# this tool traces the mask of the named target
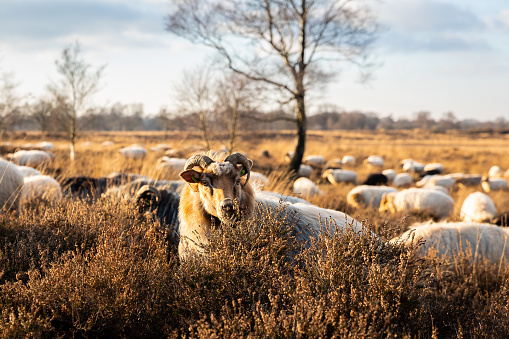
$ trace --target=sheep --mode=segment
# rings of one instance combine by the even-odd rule
[[[102,194],[102,197],[120,199],[127,200],[131,200],[133,196],[135,196],[137,191],[143,186],[148,185],[160,190],[164,190],[173,192],[176,194],[180,194],[185,184],[182,180],[156,180],[150,179],[140,178],[133,181],[124,184],[119,186],[115,186],[108,188],[104,194]]]
[[[490,221],[496,217],[497,211],[494,203],[492,199],[487,195],[481,192],[475,192],[470,194],[469,194],[462,204],[460,215],[464,221],[481,222]]]
[[[369,174],[367,178],[362,184],[363,185],[373,185],[371,186],[380,185],[386,185],[388,181],[388,179],[384,174],[380,173],[371,173],[373,174]]]
[[[343,164],[341,159],[333,159],[329,161],[325,164],[323,171],[324,170],[333,169],[342,169]]]
[[[454,177],[450,176],[434,175],[428,175],[421,179],[420,181],[416,182],[416,186],[426,188],[431,188],[435,186],[442,186],[448,189],[449,189],[455,184],[455,180]]]
[[[314,168],[322,168],[325,163],[325,160],[323,156],[319,155],[309,155],[305,157],[304,156],[303,163],[310,166]]]
[[[154,152],[163,153],[168,150],[169,150],[173,147],[171,145],[165,144],[158,144],[155,146],[150,148],[150,150]]]
[[[429,163],[424,166],[423,171],[428,173],[432,171],[437,174],[441,174],[444,173],[445,169],[444,165],[440,163]]]
[[[312,174],[313,170],[313,169],[311,166],[303,164],[301,164],[297,173],[298,177],[301,177],[310,178]]]
[[[383,195],[379,210],[380,212],[389,211],[393,214],[397,212],[426,211],[438,218],[444,218],[449,216],[452,212],[454,208],[454,200],[448,194],[438,190],[421,188],[410,188],[397,193],[388,193]]]
[[[293,189],[294,193],[299,194],[301,194],[303,197],[310,198],[317,196],[323,196],[324,192],[318,188],[318,186],[312,182],[312,181],[307,178],[301,177],[303,178],[299,178],[294,182]]]
[[[450,174],[449,175],[455,179],[456,184],[460,184],[466,186],[476,186],[481,184],[482,179],[482,175],[476,174],[475,174],[454,173]]]
[[[0,213],[2,213],[6,210],[15,210],[19,212],[21,208],[21,195],[20,193],[24,182],[22,174],[18,172],[16,165],[15,165],[10,162],[0,159]]]
[[[392,183],[397,174],[395,170],[393,169],[385,169],[387,170],[383,170],[382,173],[383,174],[387,177],[388,183]]]
[[[330,169],[323,172],[322,177],[327,179],[331,184],[336,185],[340,183],[351,183],[356,184],[357,180],[357,174],[355,171],[338,169]]]
[[[163,157],[159,159],[156,163],[156,169],[163,171],[167,171],[174,172],[178,173],[182,171],[187,161],[187,159],[177,158],[171,158],[167,156],[163,156]]]
[[[33,168],[28,166],[17,166],[17,170],[21,173],[23,177],[27,177],[35,175],[41,175],[42,173],[36,169]]]
[[[412,176],[408,173],[398,173],[394,178],[392,183],[394,187],[403,187],[410,186],[412,183],[413,185],[413,180]]]
[[[251,180],[252,184],[256,184],[258,186],[262,186],[262,187],[268,184],[269,183],[269,179],[264,175],[261,173],[253,171],[251,171]]]
[[[198,155],[189,158],[180,177],[187,183],[182,190],[179,205],[180,239],[178,251],[180,258],[186,258],[190,252],[201,252],[200,243],[207,243],[207,233],[211,231],[214,224],[229,224],[240,217],[249,218],[253,215],[255,207],[255,193],[249,182],[250,173],[253,162],[239,153],[235,153],[223,158],[218,156]]]
[[[123,148],[119,150],[119,153],[123,155],[126,159],[131,160],[143,160],[145,157],[147,152],[146,152],[145,148],[138,145],[132,145]]]
[[[53,154],[45,151],[37,150],[22,150],[14,153],[11,160],[18,165],[25,166],[29,166],[35,168],[49,161],[53,158]]]
[[[37,175],[24,178],[24,184],[22,189],[21,194],[22,203],[36,202],[43,201],[50,203],[55,203],[59,201],[62,197],[62,190],[60,184],[53,178],[49,176],[45,175]]]
[[[504,176],[504,173],[502,169],[498,166],[492,166],[489,171],[488,174],[489,177],[495,177],[499,178]]]
[[[363,206],[369,206],[377,209],[380,207],[380,203],[382,199],[383,194],[394,192],[399,192],[396,188],[385,186],[367,186],[363,185],[353,188],[347,195],[347,203],[353,207],[357,208]]]
[[[113,146],[115,143],[112,141],[105,141],[101,143],[101,145],[102,147],[106,147]]]
[[[110,178],[104,177],[98,177],[98,178],[82,176],[72,176],[74,177],[61,178],[59,181],[62,188],[62,195],[69,198],[78,199],[89,201],[93,201],[100,197],[106,190],[109,185],[112,181]]]
[[[342,164],[346,166],[355,166],[356,162],[356,158],[352,155],[344,155],[342,159]]]
[[[381,168],[384,166],[384,161],[382,157],[377,155],[371,155],[364,161],[368,166],[372,167]]]
[[[425,165],[416,161],[412,159],[406,159],[401,162],[403,171],[407,172],[408,173],[419,173],[423,171],[425,167]]]
[[[508,187],[508,182],[506,179],[502,178],[496,178],[488,177],[484,176],[481,181],[481,185],[485,192],[489,193],[490,192],[500,190],[506,190]]]
[[[43,141],[36,144],[36,146],[37,148],[44,151],[49,151],[54,149],[55,147],[53,143],[45,141]]]
[[[419,248],[419,253],[424,256],[431,250],[437,253],[440,258],[444,259],[446,265],[454,263],[455,257],[459,254],[470,256],[473,262],[481,262],[485,260],[492,264],[507,264],[509,257],[508,229],[485,223],[465,222],[459,222],[451,223],[444,222],[440,223],[431,223],[417,224],[413,225],[411,229],[407,231],[400,236],[392,239],[389,243],[396,244],[403,244],[407,245],[420,240],[424,240],[424,244]]]

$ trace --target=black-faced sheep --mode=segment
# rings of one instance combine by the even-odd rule
[[[380,173],[372,173],[371,175],[370,173],[364,182],[362,182],[362,185],[369,185],[373,186],[380,185],[385,185],[388,183],[388,179],[384,174]]]

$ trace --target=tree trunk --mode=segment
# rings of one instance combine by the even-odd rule
[[[305,110],[305,106],[304,95],[297,95],[295,99],[296,99],[296,112],[297,134],[297,141],[294,155],[291,160],[288,169],[289,173],[296,178],[297,173],[302,162],[303,157],[305,149],[306,134],[307,126],[307,122]]]
[[[209,150],[211,149],[210,144],[208,137],[207,125],[206,123],[205,112],[201,112],[200,115],[200,122],[203,135],[203,138],[206,144],[206,148]]]
[[[232,120],[230,128],[229,143],[229,153],[231,154],[233,152],[235,139],[237,122],[238,116],[238,104],[236,104],[234,108],[234,113],[232,117]]]
[[[70,149],[70,159],[73,163],[75,159],[75,147],[76,127],[76,119],[74,116],[72,119],[71,117],[70,136],[70,140],[71,144]]]

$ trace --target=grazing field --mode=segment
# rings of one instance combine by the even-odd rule
[[[416,337],[425,338],[506,337],[509,332],[509,268],[480,261],[474,265],[468,255],[456,257],[452,265],[445,265],[439,256],[431,254],[424,258],[417,254],[419,244],[408,248],[386,242],[416,222],[429,221],[428,213],[383,213],[371,207],[351,207],[345,198],[354,184],[332,185],[322,180],[320,171],[314,171],[311,178],[325,194],[309,200],[312,204],[345,212],[358,220],[379,236],[359,235],[348,229],[318,241],[291,261],[297,245],[289,232],[284,206],[272,211],[262,211],[260,216],[215,233],[207,250],[209,259],[181,262],[167,249],[165,229],[154,219],[138,213],[133,202],[109,197],[90,202],[63,198],[59,203],[27,204],[20,213],[7,212],[0,215],[0,338],[37,337],[275,337]],[[346,168],[357,171],[359,183],[376,170],[368,168],[362,161],[370,155],[381,155],[385,161],[384,167],[401,172],[399,162],[409,157],[423,163],[443,163],[446,173],[463,173],[487,175],[491,166],[498,165],[505,171],[509,169],[509,135],[454,132],[443,134],[417,130],[376,132],[352,131],[308,132],[306,155],[322,155],[327,160],[354,154],[357,164]],[[159,144],[168,144],[176,156],[186,158],[197,152],[201,142],[198,133],[93,132],[81,134],[77,144],[75,163],[69,163],[68,145],[64,136],[33,133],[15,133],[0,150],[3,157],[20,145],[46,140],[55,144],[54,159],[38,170],[57,179],[79,175],[99,177],[115,172],[139,173],[154,179],[177,180],[179,173],[158,170],[155,164],[165,153],[149,150]],[[271,180],[264,189],[292,195],[292,183],[285,175],[285,154],[293,149],[293,131],[240,134],[235,151],[244,152],[254,161],[253,170],[264,174]],[[450,193],[454,201],[454,212],[448,220],[459,222],[461,205],[470,192],[482,191],[481,186],[454,185]],[[509,190],[487,193],[497,206],[499,225],[508,226],[504,216],[509,212]],[[143,160],[126,160],[118,153],[119,148],[140,143],[148,152]],[[227,143],[227,135],[214,135],[211,146],[217,150]],[[266,149],[270,157],[261,154]]]

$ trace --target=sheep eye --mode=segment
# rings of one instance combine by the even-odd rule
[[[202,180],[202,185],[204,186],[208,186],[208,182],[204,180],[203,182]]]

